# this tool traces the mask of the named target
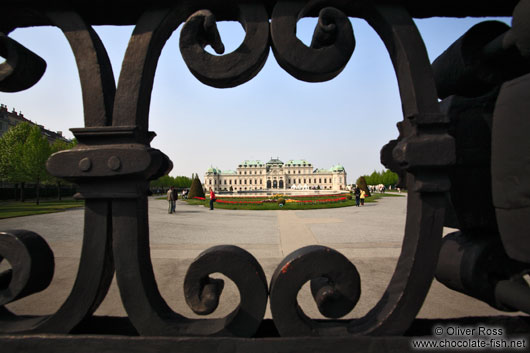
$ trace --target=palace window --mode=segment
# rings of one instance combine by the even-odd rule
[[[262,184],[262,179],[260,179],[260,184]],[[260,187],[260,189],[261,189],[261,188]]]
[[[239,184],[241,185],[242,184],[242,180],[239,180]]]
[[[298,170],[298,174],[302,173],[300,172],[302,171]]]
[[[209,182],[210,186],[212,184],[212,180],[210,178]]]
[[[247,173],[245,170],[244,174],[246,175]]]
[[[232,180],[230,178],[229,183],[231,186],[232,184]]]
[[[244,182],[245,186],[247,184],[247,180],[245,178]],[[245,189],[246,191],[246,188]]]
[[[322,181],[320,177],[319,179],[319,183],[322,183]]]

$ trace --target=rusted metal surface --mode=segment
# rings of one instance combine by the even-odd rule
[[[77,279],[67,300],[55,314],[42,317],[18,317],[2,308],[0,312],[0,334],[67,334],[84,325],[104,299],[114,273],[132,330],[141,336],[191,337],[196,336],[251,337],[259,335],[268,298],[279,341],[264,340],[265,347],[289,352],[300,349],[301,341],[291,336],[320,336],[311,340],[316,348],[334,341],[346,347],[356,341],[380,351],[386,342],[359,336],[391,336],[401,345],[400,336],[412,327],[437,270],[437,278],[451,288],[466,293],[503,310],[528,310],[528,284],[521,279],[530,267],[528,168],[530,155],[528,135],[530,51],[529,16],[530,1],[456,2],[330,0],[326,1],[165,1],[139,2],[59,1],[49,2],[7,0],[1,5],[4,15],[0,27],[0,53],[7,61],[0,65],[0,90],[10,92],[30,88],[44,74],[45,62],[7,36],[14,28],[35,25],[54,25],[61,29],[69,42],[78,65],[83,97],[85,127],[72,129],[79,143],[75,149],[54,154],[46,164],[51,174],[79,184],[79,197],[86,199],[84,238]],[[170,309],[158,289],[150,257],[147,200],[148,181],[170,172],[173,164],[164,153],[149,146],[155,134],[149,130],[149,105],[157,61],[168,38],[184,22],[180,40],[181,53],[192,74],[205,84],[221,88],[233,87],[251,80],[264,66],[271,48],[280,66],[297,79],[312,82],[326,81],[340,74],[354,52],[355,40],[349,17],[363,18],[372,26],[386,46],[396,73],[403,110],[403,121],[398,124],[399,136],[381,149],[381,162],[400,175],[400,183],[408,189],[406,225],[402,249],[394,274],[380,301],[361,319],[339,320],[356,305],[362,287],[355,265],[332,249],[321,247],[302,248],[284,258],[268,285],[259,262],[243,249],[228,245],[207,249],[190,265],[185,280],[185,300],[195,313],[208,314],[216,310],[224,284],[208,276],[214,272],[223,273],[237,284],[241,299],[238,307],[223,319],[190,319]],[[0,232],[0,255],[14,264],[12,272],[0,273],[0,288],[10,288],[9,295],[0,290],[1,305],[47,287],[53,270],[53,255],[41,237],[25,230]],[[488,22],[477,25],[451,46],[431,67],[423,41],[411,17],[505,15],[513,14],[513,26]],[[135,24],[116,84],[105,48],[91,26],[104,23],[118,25]],[[239,20],[246,32],[245,40],[233,53],[216,57],[203,50],[209,44],[219,53],[225,51],[215,24],[223,20]],[[208,352],[215,343],[229,350],[257,348],[246,340],[194,338],[188,347],[184,341],[160,340],[171,346]],[[106,337],[80,338],[49,336],[42,338],[27,338],[41,347],[51,344],[73,345],[90,340],[99,350],[107,341],[123,351],[131,342],[121,345]],[[333,320],[321,321],[307,317],[297,303],[297,291],[308,280],[320,312]],[[307,47],[295,37],[296,20],[305,16],[319,17],[311,46]],[[478,174],[489,178],[480,186],[487,189],[479,201],[460,197]],[[448,206],[462,232],[441,239]],[[0,342],[25,345],[14,336],[0,337]],[[33,272],[24,259],[35,261],[42,273]],[[142,348],[153,341],[143,337]]]

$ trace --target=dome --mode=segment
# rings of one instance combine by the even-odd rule
[[[220,174],[220,170],[212,167],[208,168],[208,169],[206,173],[211,174]]]
[[[330,169],[333,172],[344,172],[345,170],[343,166],[339,164],[338,164],[334,166]]]

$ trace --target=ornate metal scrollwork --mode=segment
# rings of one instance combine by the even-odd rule
[[[4,305],[24,297],[41,291],[48,287],[53,276],[54,268],[54,258],[53,253],[44,239],[37,234],[33,232],[22,230],[14,230],[0,233],[0,260],[7,260],[11,265],[11,269],[4,271],[0,274],[0,305]]]
[[[64,333],[94,310],[106,292],[114,263],[122,300],[131,321],[141,335],[253,335],[263,318],[267,296],[266,280],[258,263],[250,254],[236,247],[223,247],[207,250],[190,266],[185,286],[186,299],[194,311],[205,315],[216,308],[222,288],[222,283],[207,276],[213,272],[222,272],[235,281],[241,291],[241,304],[233,313],[222,319],[190,320],[172,311],[158,292],[150,258],[146,192],[148,180],[166,172],[171,164],[164,154],[148,146],[153,134],[148,131],[148,109],[156,64],[163,46],[175,28],[187,18],[181,38],[182,53],[192,72],[203,82],[220,87],[226,87],[241,83],[253,77],[265,63],[269,43],[268,16],[262,5],[242,4],[239,8],[239,18],[248,35],[238,50],[224,57],[215,57],[203,51],[207,42],[221,51],[222,47],[215,28],[214,11],[198,10],[194,6],[145,12],[138,20],[123,61],[122,70],[116,89],[105,50],[94,31],[76,13],[50,12],[47,17],[63,30],[71,45],[79,65],[85,111],[85,128],[73,130],[80,142],[77,148],[56,154],[49,161],[48,168],[54,175],[63,177],[80,184],[80,193],[86,200],[85,242],[98,240],[99,254],[87,261],[84,250],[81,260],[79,281],[85,281],[81,270],[89,263],[101,269],[91,302],[71,324],[63,324]],[[409,15],[399,7],[367,6],[362,13],[379,34],[389,49],[397,74],[408,128],[392,150],[392,158],[400,169],[409,173],[409,210],[403,252],[388,290],[375,308],[363,319],[325,325],[310,334],[377,334],[402,332],[413,320],[432,279],[441,231],[444,201],[443,167],[451,162],[451,139],[445,134],[443,117],[439,114],[432,77],[427,75],[429,64],[421,40]],[[327,80],[337,75],[346,64],[353,51],[355,41],[349,20],[340,10],[322,7],[311,48],[305,47],[294,35],[296,20],[307,12],[302,3],[277,2],[272,14],[271,31],[274,52],[281,66],[298,78],[310,81]],[[312,288],[320,310],[327,316],[339,317],[352,308],[359,297],[359,278],[354,266],[330,249],[300,249],[303,254],[298,261],[306,261],[307,256],[330,256],[346,272],[339,274],[331,268],[321,273],[301,273],[297,280],[312,279]],[[313,327],[309,318],[301,316],[306,325],[291,327],[289,316],[277,310],[292,300],[293,293],[283,294],[282,285],[289,276],[280,270],[275,276],[271,285],[274,319],[282,334],[293,335],[307,334],[307,327]],[[435,149],[445,149],[445,155],[433,163],[425,154]],[[80,298],[74,285],[71,302]],[[287,259],[282,269],[289,265],[295,259]]]
[[[37,55],[4,34],[0,32],[0,56],[6,58],[5,62],[0,64],[0,91],[7,92],[15,92],[24,90],[29,88],[39,81],[46,69],[46,64],[44,60]]]
[[[136,25],[125,54],[119,79],[116,85],[106,50],[95,32],[80,12],[51,10],[38,15],[37,24],[51,23],[63,31],[73,50],[79,70],[83,96],[85,127],[72,130],[80,143],[75,149],[54,154],[48,162],[49,172],[79,184],[79,196],[86,199],[83,246],[76,281],[68,298],[55,314],[41,317],[19,317],[4,308],[0,309],[0,333],[67,333],[95,311],[105,296],[115,271],[121,297],[129,319],[140,335],[195,336],[253,336],[262,322],[269,293],[263,269],[251,254],[235,246],[221,246],[207,249],[190,265],[184,283],[184,296],[194,312],[205,316],[217,308],[223,287],[223,281],[209,277],[217,271],[232,279],[240,291],[241,303],[232,313],[221,319],[189,319],[173,311],[158,291],[150,256],[147,199],[148,181],[171,170],[171,161],[161,152],[149,146],[154,134],[148,130],[150,99],[158,58],[171,33],[184,22],[180,40],[181,51],[188,68],[203,83],[216,87],[233,87],[252,79],[265,64],[270,45],[280,66],[298,79],[313,82],[330,80],[341,72],[353,53],[355,42],[349,16],[361,16],[375,29],[387,47],[397,76],[405,119],[397,125],[401,135],[383,148],[380,159],[386,166],[399,173],[408,190],[406,225],[402,249],[395,271],[382,298],[363,318],[349,320],[337,320],[356,306],[361,291],[360,278],[354,265],[334,250],[318,246],[302,248],[285,258],[274,273],[270,286],[271,310],[276,327],[282,336],[391,335],[402,334],[414,320],[429,289],[438,261],[449,180],[446,169],[455,161],[455,141],[447,132],[451,117],[440,112],[434,78],[424,45],[408,11],[403,6],[380,2],[351,1],[315,2],[296,1],[258,2],[234,1],[225,10],[214,1],[180,1],[173,9],[159,5],[131,17]],[[0,255],[12,263],[12,270],[0,274],[0,306],[47,287],[53,271],[53,255],[40,236],[26,231],[0,232]],[[0,54],[7,62],[0,65],[0,90],[15,91],[29,88],[41,77],[46,66],[41,59],[2,34],[0,38]],[[235,52],[222,56],[209,55],[203,48],[209,44],[220,54],[224,50],[215,22],[214,14],[222,20],[237,19],[245,29],[246,38]],[[495,115],[501,119],[515,119],[511,109],[505,109],[516,96],[516,108],[526,112],[529,105],[518,98],[530,80],[525,76],[502,87]],[[516,9],[518,25],[508,32],[502,42],[518,48],[523,58],[528,58],[527,32],[520,22],[530,3],[525,0]],[[310,280],[313,296],[321,313],[334,320],[318,321],[306,316],[295,301],[298,289]],[[302,16],[317,14],[320,18],[309,48],[296,38],[296,23]],[[500,197],[497,201],[501,222],[508,228],[510,219],[528,213],[528,204],[513,206]],[[513,245],[521,230],[512,228],[502,238],[510,256],[526,262],[528,253]],[[527,290],[508,281],[491,287],[487,299],[492,302],[499,297],[511,300],[510,292]],[[475,77],[466,70],[467,57],[462,57],[463,73],[458,79]],[[494,34],[506,31],[506,25],[486,25],[480,27],[494,26]],[[468,250],[478,252],[476,266],[482,265],[482,252],[484,248]],[[464,282],[467,292],[476,294],[480,290]],[[447,237],[449,247],[463,240]],[[449,82],[449,92],[461,84]],[[493,174],[506,178],[501,169]],[[35,265],[43,272],[36,277]],[[499,130],[502,136],[512,136],[503,130]],[[446,270],[449,282],[454,274]],[[453,50],[463,49],[460,42]]]
[[[318,82],[330,80],[339,74],[347,64],[353,52],[355,45],[353,30],[348,18],[342,11],[332,7],[326,7],[320,10],[317,27],[315,29],[311,46],[307,47],[296,36],[296,22],[311,8],[305,8],[305,2],[279,1],[274,8],[271,17],[271,30],[272,46],[275,57],[280,66],[297,79],[310,82]]]
[[[336,318],[343,316],[353,309],[359,299],[361,293],[359,273],[353,264],[341,254],[334,250],[323,246],[309,246],[298,250],[287,256],[278,266],[271,279],[270,291],[271,309],[276,327],[281,335],[287,336],[300,335],[304,336],[334,334],[347,334],[345,326],[338,322],[318,322],[307,317],[299,306],[296,299],[298,293],[304,283],[311,280],[312,293],[320,312],[327,317]],[[340,327],[344,329],[341,333]]]
[[[190,70],[196,78],[205,84],[219,88],[234,87],[250,80],[261,70],[267,59],[269,51],[269,24],[267,11],[263,5],[255,4],[239,4],[238,19],[246,33],[243,43],[233,52],[223,56],[215,56],[206,52],[203,47],[210,45],[219,54],[224,53],[224,46],[220,38],[215,22],[215,17],[211,11],[207,10],[197,11],[188,18],[181,31],[180,48],[183,58]]]

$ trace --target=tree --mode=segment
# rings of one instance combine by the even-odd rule
[[[192,181],[189,177],[182,176],[172,177],[168,175],[163,176],[150,182],[150,188],[159,188],[163,189],[168,188],[171,186],[174,186],[178,188],[187,188],[191,187]]]
[[[188,177],[184,176],[178,176],[174,178],[175,182],[175,185],[180,188],[190,188],[193,180]]]
[[[190,191],[188,195],[188,199],[192,199],[195,197],[202,197],[204,198],[205,196],[202,184],[197,174],[196,174],[193,179],[191,184]]]
[[[26,180],[36,183],[36,204],[39,205],[40,201],[39,193],[41,182],[45,181],[50,178],[46,168],[46,162],[51,154],[51,147],[46,137],[42,135],[39,126],[32,126],[28,137],[22,148],[21,166],[23,170]]]
[[[14,183],[17,189],[19,182],[21,187],[20,197],[20,201],[24,202],[24,188],[25,182],[29,181],[23,167],[22,159],[23,153],[23,149],[30,134],[31,126],[29,123],[24,122],[17,125],[8,130],[0,139],[0,177],[1,179],[10,183]]]
[[[389,170],[386,170],[382,175],[382,182],[380,182],[386,186],[392,185],[396,185],[398,182],[399,178],[397,174]]]
[[[386,186],[393,185],[397,184],[399,179],[397,174],[389,170],[383,170],[380,172],[378,172],[374,170],[372,174],[369,176],[365,175],[361,176],[364,177],[367,184],[368,185],[377,185],[382,184]]]
[[[374,170],[372,174],[369,176],[365,176],[366,183],[369,185],[375,185],[380,184],[380,174],[376,171]]]
[[[63,140],[59,139],[55,140],[51,146],[51,154],[64,150],[67,150],[72,148],[76,146],[77,144],[77,140],[75,139],[69,142],[67,142]],[[63,183],[68,183],[63,180],[63,179],[52,176],[51,177],[50,175],[48,180],[51,184],[55,184],[57,187],[57,194],[58,200],[61,200],[61,187]]]

